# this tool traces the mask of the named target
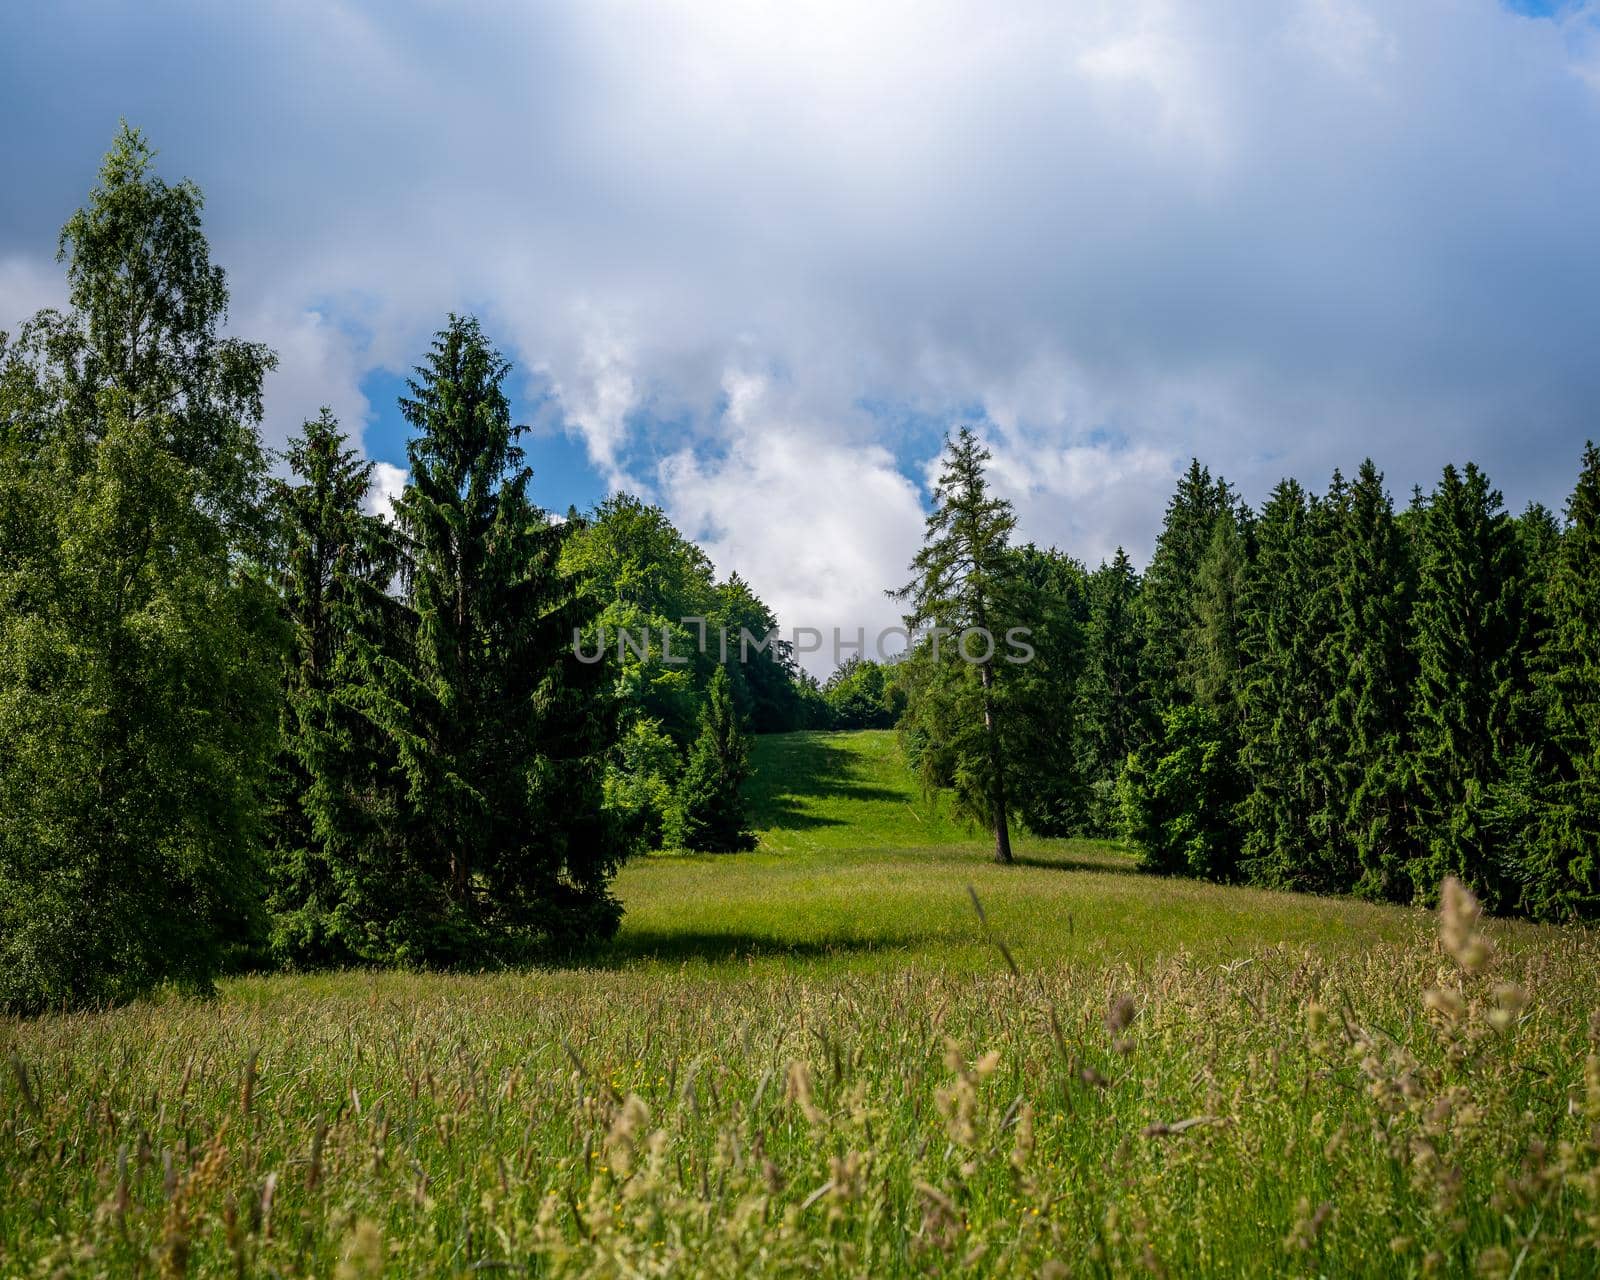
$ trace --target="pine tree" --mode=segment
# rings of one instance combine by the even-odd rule
[[[1252,791],[1244,807],[1246,867],[1254,882],[1329,892],[1349,888],[1354,872],[1340,863],[1330,827],[1327,760],[1339,747],[1328,730],[1327,717],[1331,697],[1329,652],[1333,631],[1331,545],[1328,535],[1335,505],[1318,501],[1292,479],[1275,487],[1255,526],[1256,558],[1250,573],[1244,645],[1246,660],[1241,760]]]
[[[1153,706],[1160,709],[1190,698],[1191,692],[1184,682],[1201,563],[1211,546],[1218,517],[1235,511],[1236,501],[1231,486],[1220,477],[1213,481],[1210,471],[1194,459],[1168,504],[1163,527],[1142,585],[1141,596],[1145,641],[1148,692]]]
[[[379,814],[392,810],[396,762],[373,723],[358,707],[365,649],[387,649],[403,627],[401,607],[385,593],[399,566],[399,545],[384,521],[364,511],[374,465],[361,459],[327,408],[316,419],[307,421],[284,455],[292,478],[273,485],[273,504],[278,523],[276,561],[281,602],[295,638],[285,675],[281,746],[275,773],[274,806],[269,827],[268,908],[273,918],[272,949],[279,962],[318,965],[384,957],[368,954],[360,925],[369,888],[389,875],[382,853],[390,834]]]
[[[1231,512],[1224,511],[1215,518],[1211,536],[1196,571],[1192,599],[1193,618],[1185,637],[1180,683],[1195,703],[1209,709],[1218,724],[1231,733],[1237,728],[1243,698],[1241,649],[1245,585],[1248,568],[1248,552],[1245,534]]]
[[[1512,520],[1502,511],[1500,495],[1476,466],[1469,463],[1463,474],[1448,465],[1436,490],[1421,511],[1419,580],[1413,626],[1419,672],[1412,712],[1416,780],[1422,796],[1414,832],[1427,851],[1412,881],[1431,888],[1450,874],[1462,878],[1492,907],[1503,908],[1514,902],[1513,876],[1507,864],[1511,851],[1498,846],[1491,829],[1490,789],[1503,778],[1516,749],[1516,716],[1527,688],[1525,603],[1521,551]]]
[[[1600,453],[1592,442],[1586,445],[1580,477],[1566,507],[1566,526],[1549,559],[1544,596],[1549,628],[1538,680],[1543,714],[1542,735],[1548,758],[1537,822],[1529,833],[1518,867],[1520,909],[1540,919],[1600,916]]]
[[[1369,458],[1363,463],[1338,516],[1333,567],[1338,603],[1334,698],[1330,709],[1337,752],[1332,804],[1357,870],[1354,891],[1363,897],[1408,902],[1423,886],[1413,883],[1410,870],[1417,855],[1410,810],[1408,713],[1416,674],[1408,636],[1415,576],[1408,545],[1400,530],[1381,474]]]
[[[594,606],[561,571],[560,558],[568,527],[550,521],[528,498],[529,477],[502,385],[510,366],[487,342],[475,320],[451,317],[400,405],[416,433],[408,445],[410,479],[395,511],[408,550],[404,576],[416,634],[406,662],[377,653],[369,705],[395,746],[406,781],[395,860],[398,882],[380,943],[394,958],[453,963],[512,959],[540,945],[573,945],[614,931],[619,912],[606,887],[623,849],[603,800],[603,757],[616,739],[609,664],[580,662],[572,638],[593,618]]]
[[[281,633],[269,587],[254,567],[263,552],[256,515],[264,469],[258,433],[262,381],[274,358],[260,345],[220,336],[229,293],[201,230],[201,194],[190,182],[169,185],[153,174],[153,153],[139,133],[123,126],[90,197],[61,233],[71,303],[66,314],[41,313],[7,350],[0,387],[0,529],[0,828],[0,1004],[26,1010],[128,999],[164,982],[203,992],[256,919],[261,790],[275,739]]]
[[[1008,613],[1008,595],[1013,585],[1007,547],[1016,520],[1009,503],[990,494],[984,469],[991,455],[965,426],[954,439],[947,438],[941,473],[934,490],[934,511],[927,519],[923,545],[912,562],[913,581],[890,595],[908,604],[907,629],[931,626],[946,634],[925,647],[930,670],[909,685],[908,717],[935,749],[923,754],[925,782],[953,785],[962,810],[988,824],[994,834],[996,863],[1012,862],[1009,826],[1008,763],[1005,757],[1002,697],[997,685],[1007,678],[1000,649],[1012,624],[1023,621]],[[960,652],[961,636],[969,635],[970,662]]]
[[[1123,836],[1138,850],[1140,869],[1161,874],[1184,874],[1220,881],[1234,880],[1238,870],[1239,840],[1236,812],[1243,793],[1235,743],[1206,707],[1180,704],[1167,710],[1154,737],[1130,756],[1117,788]]]
[[[1126,552],[1119,547],[1112,561],[1099,567],[1088,583],[1089,616],[1086,628],[1086,668],[1083,689],[1083,731],[1089,744],[1092,781],[1114,782],[1130,752],[1148,737],[1153,726],[1144,684],[1144,644],[1140,626],[1140,580]]]
[[[700,719],[701,727],[678,790],[672,835],[681,847],[702,852],[737,852],[755,847],[755,838],[748,826],[741,788],[750,775],[748,742],[740,725],[727,668],[719,665],[710,680]]]
[[[1080,727],[1080,687],[1086,655],[1084,628],[1088,619],[1088,576],[1080,562],[1054,548],[1042,550],[1030,544],[1009,552],[1008,585],[1002,595],[1007,613],[1027,620],[1031,658],[1025,663],[1008,663],[1006,675],[995,682],[996,704],[1000,713],[1002,755],[1008,766],[1010,795],[1017,818],[1037,836],[1060,837],[1082,834],[1091,822],[1091,795],[1086,778]]]

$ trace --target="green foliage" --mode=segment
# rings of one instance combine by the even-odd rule
[[[385,591],[399,569],[402,549],[388,524],[363,510],[371,485],[372,464],[361,459],[327,409],[306,423],[285,453],[291,479],[275,481],[271,503],[276,517],[275,557],[281,605],[293,629],[294,645],[285,672],[281,746],[275,773],[268,833],[268,909],[272,916],[271,955],[278,963],[315,966],[372,958],[357,922],[383,909],[362,905],[374,878],[388,874],[386,848],[395,835],[393,798],[399,785],[397,754],[359,704],[370,653],[395,651],[411,625],[404,608]]]
[[[1337,750],[1327,714],[1334,697],[1336,607],[1332,566],[1334,533],[1343,486],[1336,476],[1335,493],[1320,501],[1289,480],[1275,488],[1254,527],[1255,555],[1248,574],[1242,644],[1245,660],[1239,704],[1241,762],[1251,784],[1243,815],[1246,834],[1242,854],[1256,883],[1325,891],[1348,888],[1355,875],[1342,856],[1345,846],[1335,838],[1335,817],[1331,810],[1329,764]]]
[[[562,562],[599,608],[583,639],[588,653],[596,652],[604,635],[606,651],[617,656],[617,681],[625,718],[655,718],[678,745],[687,746],[697,733],[699,711],[715,667],[731,664],[735,699],[758,733],[798,728],[804,719],[794,666],[785,641],[762,644],[778,625],[775,616],[737,573],[718,584],[710,559],[671,524],[664,512],[629,494],[612,495],[575,525]]]
[[[755,733],[787,732],[814,724],[822,709],[817,704],[815,683],[797,669],[790,642],[774,636],[766,647],[758,650],[754,642],[746,650],[740,646],[745,635],[758,639],[777,632],[778,618],[737,572],[715,588],[715,600],[708,624],[708,647],[718,662],[722,662],[721,637],[727,636],[728,662],[736,704]]]
[[[1118,786],[1124,837],[1138,850],[1140,869],[1163,874],[1185,874],[1225,881],[1235,876],[1239,855],[1239,832],[1233,815],[1242,795],[1242,783],[1235,761],[1237,747],[1212,713],[1197,705],[1169,708],[1153,741],[1130,756]]]
[[[719,665],[711,677],[701,715],[701,728],[678,787],[669,837],[679,847],[702,852],[734,852],[754,847],[754,836],[748,826],[741,789],[750,775],[748,741],[740,725],[727,668]]]
[[[559,566],[569,527],[551,521],[527,497],[529,477],[502,385],[510,368],[471,319],[451,317],[400,404],[416,434],[408,446],[411,477],[395,511],[407,551],[404,577],[415,630],[406,654],[369,652],[359,700],[393,745],[405,788],[394,800],[395,822],[381,853],[387,862],[351,928],[366,958],[405,962],[472,963],[513,960],[538,948],[570,946],[610,934],[619,913],[605,886],[625,848],[603,800],[603,761],[614,740],[613,674],[605,663],[585,664],[573,650],[573,636],[592,620],[593,606]]]
[[[926,786],[951,786],[961,812],[993,830],[995,861],[1010,862],[1009,795],[1017,759],[1007,753],[1007,686],[1025,664],[1007,660],[1013,628],[1026,628],[1031,621],[1020,599],[1018,565],[1008,546],[1016,520],[1008,502],[990,494],[984,469],[990,455],[969,428],[963,427],[955,438],[948,438],[921,549],[911,563],[912,581],[891,595],[907,604],[907,629],[931,629],[904,663],[907,709],[902,725]]]
[[[165,983],[206,992],[234,944],[255,930],[259,798],[275,735],[279,629],[269,588],[252,563],[261,546],[255,513],[264,464],[258,438],[261,383],[274,358],[261,346],[219,336],[228,294],[200,228],[201,195],[189,182],[170,186],[151,173],[153,154],[138,133],[123,127],[85,207],[68,222],[60,242],[70,287],[70,311],[41,313],[0,354],[0,668],[0,791],[0,1005],[23,1009],[122,1001]]]
[[[1426,849],[1412,880],[1431,887],[1448,874],[1457,875],[1480,892],[1493,907],[1515,904],[1510,851],[1494,838],[1489,791],[1505,778],[1517,746],[1518,719],[1528,687],[1528,617],[1524,559],[1514,525],[1482,471],[1469,463],[1464,474],[1448,466],[1436,491],[1420,511],[1418,587],[1413,626],[1418,673],[1412,716],[1416,779],[1420,794],[1416,820],[1417,839]]]
[[[1119,548],[1114,558],[1091,575],[1088,585],[1088,619],[1085,629],[1085,669],[1080,700],[1088,777],[1095,783],[1115,783],[1129,754],[1148,738],[1152,725],[1152,711],[1144,677],[1145,653],[1140,618],[1141,599],[1140,580],[1126,552]]]
[[[1147,655],[1145,669],[1150,699],[1157,708],[1192,697],[1193,690],[1186,671],[1194,635],[1201,566],[1213,542],[1218,520],[1234,513],[1237,503],[1231,486],[1220,477],[1213,481],[1210,471],[1195,459],[1179,483],[1167,508],[1163,527],[1145,575],[1141,614]]]
[[[1415,849],[1409,814],[1411,801],[1408,712],[1415,672],[1409,629],[1415,576],[1408,543],[1400,529],[1380,473],[1370,459],[1364,461],[1337,514],[1333,570],[1337,599],[1337,632],[1333,657],[1335,690],[1331,706],[1333,779],[1330,805],[1340,838],[1346,842],[1357,870],[1352,888],[1361,896],[1391,901],[1410,901],[1419,887],[1409,873]]]
[[[630,844],[658,849],[666,838],[672,805],[664,802],[685,770],[715,671],[725,668],[737,711],[758,731],[786,731],[815,721],[827,712],[819,696],[800,679],[784,641],[766,639],[778,627],[775,616],[737,573],[718,584],[710,558],[676,529],[659,508],[620,493],[601,503],[588,517],[573,521],[561,564],[598,608],[581,639],[586,655],[604,651],[614,670],[622,733],[606,768],[606,801],[622,823]]]
[[[1595,658],[1600,617],[1595,577],[1600,480],[1592,447],[1563,525],[1537,503],[1513,520],[1480,470],[1447,468],[1432,494],[1416,491],[1408,510],[1398,515],[1370,459],[1350,484],[1337,473],[1321,498],[1285,480],[1256,516],[1235,508],[1229,489],[1196,463],[1179,483],[1150,572],[1135,596],[1129,571],[1105,569],[1090,591],[1089,662],[1082,690],[1085,757],[1104,779],[1109,774],[1101,635],[1135,603],[1144,622],[1142,651],[1121,641],[1122,672],[1139,669],[1138,696],[1171,709],[1199,706],[1215,729],[1215,759],[1228,765],[1243,800],[1233,814],[1243,841],[1238,872],[1253,883],[1402,901],[1425,897],[1449,874],[1472,884],[1492,907],[1555,920],[1600,912],[1600,842]],[[1160,746],[1141,752],[1121,799],[1133,798],[1131,828],[1164,870],[1184,866],[1156,808],[1139,800],[1155,788]]]
[[[628,847],[655,849],[663,847],[675,802],[675,785],[683,763],[678,747],[653,718],[637,718],[621,733],[614,759],[607,766],[604,795],[606,807],[617,815]]]
[[[1026,619],[1031,661],[1013,664],[1009,658],[1023,656],[1008,647],[1001,661],[1009,670],[995,683],[1003,753],[1009,772],[1016,813],[1024,825],[1036,835],[1058,837],[1081,834],[1089,828],[1090,797],[1087,784],[1079,696],[1086,651],[1084,629],[1088,616],[1088,576],[1080,563],[1055,549],[1042,550],[1030,544],[1010,552],[1010,577],[1002,596],[1011,619]]]
[[[1600,451],[1590,442],[1585,448],[1579,480],[1567,504],[1565,528],[1553,553],[1533,554],[1532,560],[1548,567],[1544,608],[1549,630],[1536,678],[1542,721],[1538,741],[1543,749],[1533,819],[1524,831],[1518,870],[1521,909],[1537,918],[1556,919],[1600,914]]]
[[[829,727],[840,730],[881,729],[893,727],[905,710],[905,691],[893,681],[891,669],[882,663],[856,655],[848,659],[834,671],[822,688],[822,695],[827,707]]]
[[[1236,728],[1242,712],[1246,581],[1250,556],[1244,531],[1230,510],[1219,513],[1196,573],[1192,596],[1193,619],[1186,635],[1181,684],[1198,705],[1205,707],[1221,724]]]
[[[717,655],[702,652],[700,630],[682,618],[708,618],[717,611],[717,589],[710,560],[701,549],[682,537],[660,509],[626,493],[610,496],[576,526],[563,552],[563,568],[577,579],[599,608],[586,630],[585,643],[592,654],[605,636],[607,652],[616,656],[617,691],[629,717],[653,719],[681,746],[691,741],[696,731],[699,707]],[[662,632],[666,631],[668,656],[662,654]],[[619,632],[626,634],[630,643],[619,643]]]
[[[1151,704],[1145,676],[1146,659],[1140,579],[1124,549],[1119,547],[1114,558],[1089,575],[1085,584],[1082,671],[1076,690],[1075,705],[1078,739],[1075,752],[1085,799],[1082,829],[1086,835],[1113,836],[1121,829],[1116,787],[1129,754],[1150,737],[1156,710]]]

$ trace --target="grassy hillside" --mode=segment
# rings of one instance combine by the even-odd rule
[[[913,791],[887,734],[797,735],[761,741],[752,793],[762,845],[747,856],[643,858],[618,879],[628,915],[619,940],[590,967],[479,976],[353,973],[235,980],[213,1003],[164,1002],[0,1027],[0,1276],[871,1275],[1592,1275],[1600,1223],[1600,946],[1588,932],[1493,925],[1494,955],[1479,968],[1473,920],[1457,912],[1443,938],[1429,914],[1140,877],[1113,848],[1076,842],[1019,842],[1022,866],[993,868],[984,845]],[[969,883],[1020,966],[1013,975],[976,920]]]
[[[692,963],[715,973],[733,973],[724,962],[734,958],[765,968],[805,965],[858,970],[915,961],[947,968],[991,970],[1000,960],[979,926],[967,889],[978,892],[995,931],[1027,963],[1147,960],[1184,951],[1198,958],[1223,958],[1275,943],[1350,949],[1410,937],[1426,926],[1417,913],[1365,904],[1145,877],[1134,872],[1131,858],[1103,842],[1016,839],[1017,866],[1001,869],[990,862],[990,840],[953,819],[948,801],[926,798],[906,768],[892,732],[775,734],[758,740],[749,799],[760,842],[756,853],[734,857],[673,855],[639,860],[624,870],[617,887],[628,911],[610,963]]]

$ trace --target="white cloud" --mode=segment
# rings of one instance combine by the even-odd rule
[[[394,506],[403,493],[408,477],[406,469],[382,461],[374,463],[371,486],[364,507],[368,514],[380,516],[392,522],[394,516]]]
[[[61,271],[38,260],[20,255],[0,256],[0,329],[14,333],[20,325],[38,311],[50,307],[65,307],[67,299],[67,287]]]
[[[1175,471],[1194,452],[1259,498],[1287,470],[1314,484],[1372,452],[1400,492],[1464,456],[1481,460],[1513,500],[1561,501],[1600,396],[1592,334],[1600,330],[1600,114],[1593,5],[1532,21],[1491,2],[1343,0],[1089,0],[1085,3],[841,2],[821,5],[481,5],[469,23],[431,4],[293,6],[270,20],[231,9],[156,7],[124,22],[73,4],[0,15],[0,101],[44,125],[8,135],[6,172],[26,174],[0,219],[0,314],[47,288],[56,229],[80,199],[119,113],[149,128],[167,174],[192,174],[208,192],[207,227],[234,286],[235,327],[281,349],[268,412],[273,438],[327,402],[352,426],[365,420],[362,373],[412,364],[448,310],[472,310],[544,388],[606,482],[651,491],[789,616],[861,613],[901,576],[920,527],[907,480],[937,447],[935,424],[987,421],[1000,485],[1018,501],[1024,535],[1094,560],[1119,541],[1147,550]]]
[[[726,452],[710,459],[686,448],[664,460],[658,477],[666,510],[682,530],[702,543],[723,576],[735,570],[756,586],[785,628],[812,627],[829,639],[824,650],[805,659],[806,666],[820,677],[833,667],[831,636],[836,628],[851,638],[864,628],[870,652],[880,631],[899,624],[902,609],[884,595],[885,587],[901,585],[924,518],[917,492],[883,447],[822,441],[786,411],[781,392],[761,375],[729,373]]]
[[[364,354],[358,341],[330,323],[319,309],[287,307],[266,300],[230,318],[230,328],[241,336],[267,343],[279,357],[277,367],[267,378],[264,390],[265,416],[261,432],[268,445],[279,449],[307,418],[314,417],[323,406],[331,409],[348,435],[359,444],[371,409],[359,387]]]

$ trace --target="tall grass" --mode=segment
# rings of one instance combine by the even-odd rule
[[[0,1024],[0,1276],[864,1275],[1595,1275],[1600,1247],[1600,938],[1591,932],[1481,922],[1469,894],[1450,885],[1439,914],[1135,877],[1114,850],[1071,842],[1024,844],[1028,866],[992,868],[978,843],[902,814],[917,805],[882,735],[801,736],[764,744],[763,849],[731,858],[658,858],[629,866],[618,883],[629,910],[619,943],[588,969],[464,976],[364,972],[234,980],[214,1003],[173,1001]]]
[[[1272,946],[1231,961],[1066,967],[971,976],[911,965],[865,973],[710,978],[661,968],[457,978],[381,975],[242,982],[215,1005],[172,1003],[4,1026],[8,1070],[0,1095],[0,1252],[6,1274],[196,1275],[673,1274],[1433,1274],[1593,1274],[1600,1229],[1600,945],[1584,932],[1491,954],[1467,897],[1451,893],[1441,934],[1339,956]]]

